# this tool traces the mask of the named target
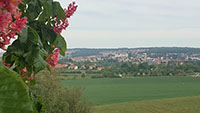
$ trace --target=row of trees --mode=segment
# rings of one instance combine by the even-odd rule
[[[79,70],[66,70],[64,67],[62,70],[62,75],[79,75],[83,77],[99,78],[108,77],[112,78],[117,77],[131,77],[136,76],[140,77],[155,76],[182,76],[199,75],[200,73],[200,66],[196,64],[192,64],[174,65],[150,65],[146,63],[137,64],[125,63],[115,63],[115,65],[113,64],[112,66],[106,67],[102,70],[93,70],[89,69]]]
[[[199,65],[191,64],[185,64],[176,66],[176,65],[171,66],[163,65],[148,65],[147,63],[135,64],[128,63],[124,63],[119,66],[115,67],[114,67],[110,69],[105,69],[103,73],[110,73],[112,77],[113,75],[118,76],[120,74],[124,75],[125,76],[181,76],[192,75],[200,73],[200,67]]]

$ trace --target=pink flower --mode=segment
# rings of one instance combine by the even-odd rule
[[[10,68],[10,64],[4,62],[4,60],[2,60],[2,63],[9,68]]]
[[[61,30],[65,30],[68,26],[69,24],[67,18],[63,19],[65,20],[61,19],[60,22],[55,24],[53,28],[54,32],[59,33],[59,34],[63,31]]]
[[[34,77],[28,77],[24,75],[21,75],[21,78],[28,80],[34,80]]]
[[[68,22],[68,18],[69,18],[73,15],[76,10],[78,6],[74,4],[76,3],[74,2],[70,4],[69,3],[68,9],[64,9],[66,17],[65,15],[65,19],[61,19],[60,22],[56,23],[53,28],[53,29],[55,32],[60,34],[62,31],[63,30],[64,30],[68,27],[69,23]],[[55,21],[57,20],[57,19],[56,17],[51,20]]]
[[[23,0],[2,0],[6,2],[4,2],[5,4],[5,8],[14,15],[18,12],[18,4]]]
[[[54,45],[51,47],[55,49],[55,45]]]
[[[21,78],[28,80],[34,80],[34,77],[32,76],[30,77],[26,76],[30,74],[27,70],[26,68],[25,68],[21,70],[20,73]]]
[[[11,29],[15,31],[15,32],[20,34],[22,31],[21,31],[24,26],[25,28],[25,24],[27,21],[27,17],[22,17],[24,18],[19,19],[21,18],[17,18],[11,25]]]
[[[9,26],[12,21],[12,17],[11,13],[6,11],[7,10],[0,10],[0,32],[7,32],[9,28]]]
[[[69,4],[67,11],[65,8],[66,17],[69,18],[73,15],[76,10],[78,6],[74,4],[76,3],[75,2],[71,2],[73,3]]]
[[[27,69],[25,68],[21,70],[23,71],[21,72],[27,72]]]
[[[30,77],[29,80],[34,80],[34,77]]]
[[[52,66],[55,67],[56,64],[58,64],[58,57],[60,50],[61,49],[57,48],[54,50],[54,53],[48,56],[48,58],[46,60],[47,63]]]
[[[27,22],[27,18],[26,17],[20,18],[22,13],[18,11],[18,4],[23,0],[0,0],[0,48],[4,50],[6,49],[6,45],[10,44],[10,39],[14,39],[16,33],[20,34],[23,27],[25,27],[25,23]],[[13,18],[14,16],[14,20]]]

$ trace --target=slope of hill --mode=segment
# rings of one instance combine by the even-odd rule
[[[200,113],[200,96],[196,96],[192,97],[174,98],[168,99],[152,100],[148,101],[130,102],[121,103],[117,104],[110,104],[106,105],[96,106],[94,110],[95,112],[93,113]]]
[[[118,103],[132,101],[137,101],[150,100],[168,98],[186,97],[189,96],[199,96],[200,94],[200,88],[199,90],[200,82],[200,78],[190,77],[142,77],[144,78],[138,77],[134,77],[136,78],[113,78],[91,79],[86,79],[68,80],[64,80],[63,79],[62,84],[67,87],[70,86],[77,87],[81,87],[85,88],[84,93],[83,91],[83,96],[93,103],[95,105],[101,105]]]

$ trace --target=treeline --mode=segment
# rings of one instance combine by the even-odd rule
[[[177,65],[172,66],[162,65],[148,65],[147,63],[135,64],[127,63],[123,63],[125,64],[122,64],[118,67],[114,67],[110,69],[106,69],[102,72],[104,76],[105,74],[107,78],[108,77],[123,76],[183,76],[192,75],[200,73],[200,66],[195,64],[186,64],[175,66]]]
[[[179,53],[192,54],[196,54],[200,53],[200,48],[195,48],[181,47],[157,47],[153,48],[145,48],[149,50],[144,52],[148,54],[153,53],[159,54],[174,53]]]
[[[62,72],[63,75],[78,75],[91,78],[95,78],[112,77],[110,78],[117,77],[123,77],[146,76],[181,76],[196,75],[200,74],[200,61],[185,62],[185,64],[181,65],[175,65],[177,64],[171,65],[167,65],[163,64],[157,65],[158,64],[152,65],[150,65],[147,63],[133,64],[129,62],[118,62],[114,61],[112,62],[103,61],[99,62],[95,62],[96,66],[99,67],[104,67],[104,69],[102,70],[92,69],[92,70],[87,68],[85,69],[74,70],[64,69],[65,71]],[[82,65],[89,66],[94,64],[90,62],[81,62],[83,63],[78,62],[74,63],[74,64],[80,67]]]

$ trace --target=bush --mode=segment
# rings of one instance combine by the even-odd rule
[[[80,88],[64,88],[64,87],[60,85],[60,79],[55,75],[58,73],[51,73],[51,74],[46,72],[45,74],[44,72],[36,76],[37,82],[37,84],[30,89],[32,89],[34,94],[37,94],[37,96],[42,98],[43,99],[44,107],[46,108],[42,109],[41,113],[92,113],[92,109],[88,101],[82,98],[81,99],[82,93],[82,89]]]

